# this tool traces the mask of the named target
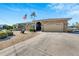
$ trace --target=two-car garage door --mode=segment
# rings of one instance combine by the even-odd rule
[[[43,29],[45,31],[63,31],[63,26],[64,28],[63,23],[54,23],[52,24],[44,24]]]

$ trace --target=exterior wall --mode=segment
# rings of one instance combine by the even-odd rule
[[[34,29],[35,28],[36,30],[35,26],[36,28],[35,23],[30,23],[32,24],[27,24],[26,27],[26,31],[28,31],[33,28]]]
[[[42,25],[42,31],[66,31],[67,27],[67,20],[49,20],[51,21],[47,20],[49,21],[40,21]],[[54,24],[60,24],[62,25],[58,25],[58,26]],[[46,27],[47,27],[47,28],[46,29]],[[61,28],[60,29],[60,27],[61,27]]]
[[[41,27],[42,31],[51,31],[52,29],[56,31],[62,31],[66,31],[68,23],[67,24],[68,20],[61,19],[63,20],[59,19],[61,20],[47,20],[34,22],[35,23],[40,22],[41,23]],[[58,26],[54,25],[57,24],[61,24],[61,30],[59,25]],[[47,29],[46,27],[47,24]],[[48,26],[49,24],[50,26]],[[51,24],[52,25],[50,25],[50,24]],[[58,29],[59,29],[60,30],[58,30]]]
[[[32,25],[27,24],[29,25],[26,25],[26,31],[29,31],[31,26]]]

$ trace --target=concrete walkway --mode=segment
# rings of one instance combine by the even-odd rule
[[[15,46],[17,55],[20,56],[79,56],[79,34],[66,33],[62,33],[48,32],[40,32],[41,34],[35,37],[30,39],[23,42],[21,42],[22,44],[19,43],[19,45],[17,46],[18,45]],[[18,47],[19,46],[22,45],[23,44],[24,44],[24,46],[17,50]]]

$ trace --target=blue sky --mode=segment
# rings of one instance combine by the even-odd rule
[[[73,18],[69,21],[69,25],[73,24],[71,23],[79,22],[79,4],[77,3],[78,4],[74,3],[70,3],[72,4],[66,3],[0,3],[0,24],[6,24],[10,25],[18,23],[27,22],[31,22],[32,21],[32,17],[31,19],[30,15],[34,10],[36,13],[37,17],[34,19],[38,20],[42,19],[55,18]],[[26,14],[27,14],[27,19],[25,21],[21,18]]]

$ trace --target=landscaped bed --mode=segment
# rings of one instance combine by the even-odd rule
[[[23,34],[18,31],[14,31],[13,34],[14,32],[14,36],[13,36],[9,39],[6,38],[5,40],[1,41],[0,42],[0,50],[8,47],[18,43],[26,40],[35,36],[39,34],[40,33],[32,32],[28,32],[24,34]]]
[[[13,32],[9,30],[1,30],[0,33],[0,39],[3,39],[9,37],[7,36],[12,36],[13,34]]]

